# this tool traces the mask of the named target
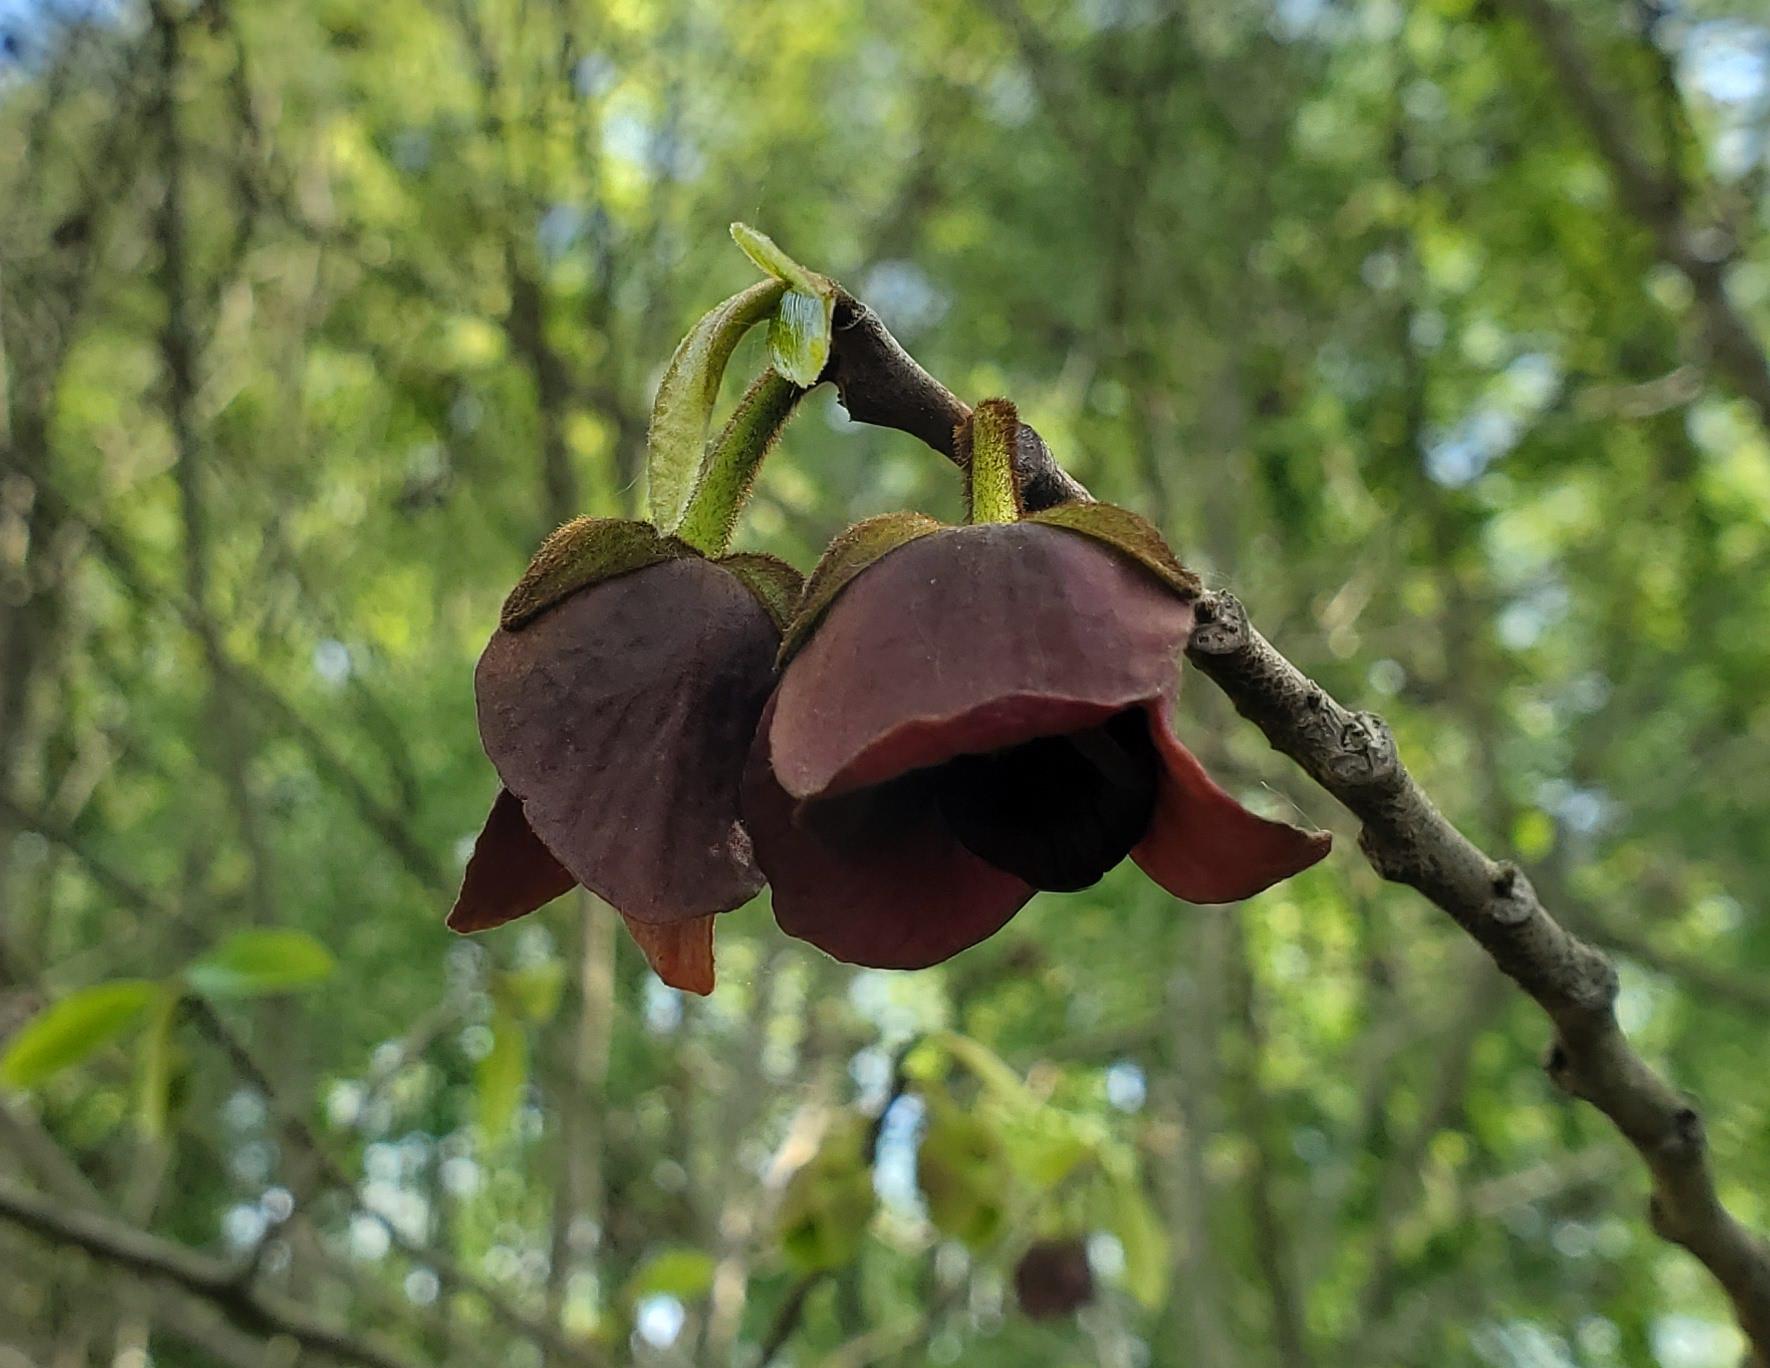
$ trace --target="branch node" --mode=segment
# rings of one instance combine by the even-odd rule
[[[1515,864],[1508,861],[1497,864],[1490,886],[1494,901],[1489,913],[1497,923],[1507,926],[1518,926],[1530,919],[1537,907],[1537,900],[1529,881]]]
[[[1373,712],[1352,713],[1340,730],[1337,745],[1327,761],[1327,775],[1337,786],[1361,789],[1390,786],[1397,782],[1402,772],[1395,740],[1386,723]],[[1311,690],[1308,701],[1314,710],[1329,710],[1331,701],[1318,687]]]
[[[1188,649],[1209,655],[1228,655],[1242,648],[1248,642],[1250,626],[1244,607],[1234,595],[1224,591],[1202,595],[1194,604],[1194,624]]]

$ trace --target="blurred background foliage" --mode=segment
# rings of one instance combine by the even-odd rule
[[[577,898],[471,944],[441,923],[495,781],[474,736],[471,670],[505,593],[543,533],[575,512],[635,512],[651,388],[693,318],[754,277],[724,228],[743,217],[855,291],[962,397],[1007,393],[1093,491],[1152,516],[1211,583],[1233,586],[1268,636],[1344,700],[1383,711],[1428,790],[1478,840],[1518,856],[1556,914],[1619,955],[1624,1026],[1707,1106],[1724,1194],[1750,1225],[1770,1226],[1769,927],[1757,890],[1770,881],[1770,383],[1754,391],[1770,297],[1764,234],[1770,19],[1747,0],[1420,0],[951,0],[379,0],[7,0],[0,16],[0,1037],[10,1037],[0,1178],[224,1258],[406,1363],[1732,1366],[1741,1344],[1706,1276],[1648,1230],[1643,1173],[1602,1119],[1557,1097],[1539,1071],[1545,1026],[1438,912],[1372,874],[1344,817],[1195,681],[1181,731],[1247,797],[1339,831],[1328,862],[1239,909],[1177,907],[1127,867],[1081,895],[1040,898],[997,938],[926,974],[856,973],[777,933],[762,901],[720,922],[720,988],[705,1002],[663,989],[604,909]],[[35,1238],[0,1229],[0,1363],[293,1363],[292,1344]],[[955,516],[958,479],[905,436],[856,426],[820,391],[769,466],[738,540],[806,567],[847,521],[904,506]],[[1015,1310],[1014,1265],[1031,1241],[1085,1240],[1097,1294],[1080,1312],[1033,1320]],[[1630,191],[1630,156],[1664,193]]]

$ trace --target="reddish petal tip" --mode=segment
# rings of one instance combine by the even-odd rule
[[[1244,900],[1322,860],[1331,848],[1332,838],[1328,831],[1310,831],[1262,817],[1244,807],[1212,780],[1200,762],[1174,735],[1160,706],[1150,709],[1150,727],[1163,763],[1155,814],[1148,835],[1131,851],[1135,861],[1152,879],[1177,898],[1200,905]]]
[[[714,935],[714,917],[710,916],[664,925],[649,924],[624,916],[625,925],[656,975],[669,987],[703,996],[711,994],[715,986],[713,939]]]
[[[487,930],[532,912],[576,886],[576,882],[533,832],[515,795],[502,788],[477,839],[465,871],[462,887],[445,923],[450,930],[464,934]]]

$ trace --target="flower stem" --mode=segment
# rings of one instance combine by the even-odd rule
[[[1015,459],[1020,423],[1013,403],[1000,398],[983,401],[972,413],[963,443],[970,449],[966,470],[968,521],[972,523],[1010,523],[1018,520],[1023,510]]]
[[[728,548],[738,516],[749,495],[760,465],[778,438],[801,396],[808,392],[769,368],[753,381],[703,461],[701,476],[675,535],[708,556],[721,556]]]

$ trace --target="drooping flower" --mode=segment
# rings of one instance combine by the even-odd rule
[[[743,813],[782,928],[843,960],[881,968],[932,965],[993,934],[1038,891],[1086,888],[1129,855],[1160,885],[1184,901],[1214,903],[1244,899],[1321,859],[1330,837],[1252,814],[1215,783],[1171,729],[1180,654],[1191,631],[1198,584],[1145,521],[1110,504],[1067,505],[1021,518],[1010,455],[1019,420],[1003,400],[980,406],[968,430],[973,525],[949,529],[917,515],[890,515],[850,528],[813,572],[783,651],[788,663],[763,713],[744,779]]]
[[[504,785],[477,842],[448,925],[462,933],[483,930],[522,916],[581,883],[617,908],[660,977],[674,986],[704,993],[712,990],[712,918],[754,897],[764,883],[738,812],[738,790],[748,745],[772,684],[785,611],[799,589],[797,574],[772,558],[744,555],[710,559],[645,523],[581,517],[550,536],[508,600],[474,677],[481,739]]]

